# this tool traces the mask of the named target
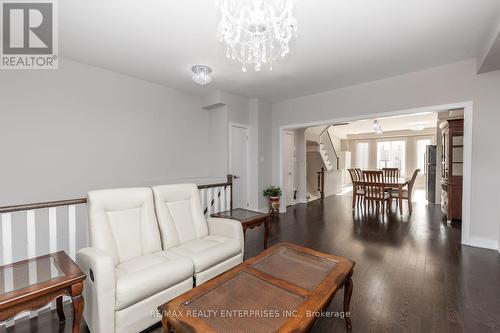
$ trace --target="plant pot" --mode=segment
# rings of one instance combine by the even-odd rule
[[[279,212],[280,204],[280,197],[269,197],[270,209],[271,212],[273,213],[277,213]]]

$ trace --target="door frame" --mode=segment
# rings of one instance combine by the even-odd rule
[[[295,155],[294,157],[295,149],[295,136],[293,131],[287,130],[285,130],[281,133],[284,135],[290,135],[291,137],[291,145],[290,150],[291,148],[290,156],[292,164],[291,171],[292,175],[291,176],[291,193],[290,197],[292,198],[290,202],[288,202],[288,197],[286,194],[285,197],[286,198],[284,201],[286,206],[290,206],[295,204],[296,200],[294,199],[295,177],[295,171],[294,173],[295,165]],[[285,189],[284,184],[283,185],[282,189]],[[283,166],[284,168],[284,163]]]
[[[462,214],[461,244],[492,249],[498,249],[498,244],[494,244],[488,240],[471,236],[471,194],[472,172],[472,151],[473,107],[473,101],[461,101],[463,102],[452,103],[441,105],[437,105],[400,110],[352,116],[341,117],[316,121],[279,126],[278,144],[279,150],[279,162],[278,179],[280,186],[283,186],[283,156],[281,148],[283,144],[281,135],[282,131],[328,124],[346,122],[381,117],[430,112],[437,112],[446,110],[464,108],[464,154],[463,177]],[[286,203],[280,209],[281,212],[286,212]]]
[[[248,208],[250,203],[249,181],[250,155],[250,150],[249,152],[250,146],[249,144],[250,140],[250,130],[249,126],[240,123],[234,122],[229,122],[229,132],[228,157],[229,155],[228,162],[228,174],[232,174],[232,131],[233,127],[245,129],[247,137],[246,144],[246,152],[247,150],[246,159],[246,173],[244,176],[247,182],[246,191],[245,196],[246,194],[246,207],[243,208]]]

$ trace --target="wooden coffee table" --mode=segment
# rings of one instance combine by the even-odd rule
[[[46,305],[55,299],[60,323],[66,321],[62,306],[62,295],[71,297],[74,311],[72,332],[76,333],[80,332],[80,322],[82,317],[84,302],[82,295],[83,283],[86,277],[70,257],[62,251],[6,265],[0,267],[0,321],[4,321],[12,318],[20,312],[30,310],[34,311]]]
[[[247,229],[252,229],[263,224],[265,225],[264,234],[264,248],[267,249],[267,243],[269,231],[269,225],[271,214],[269,213],[263,213],[245,209],[239,208],[231,210],[213,214],[212,213],[211,217],[226,218],[236,220],[241,222],[243,229],[244,237]]]
[[[347,327],[351,328],[349,305],[353,287],[352,278],[354,262],[343,258],[319,252],[301,246],[285,243],[276,245],[213,279],[195,288],[159,307],[164,331],[189,332],[245,332],[249,333],[282,332],[305,332],[309,330],[318,316],[334,316],[336,314],[320,312],[325,310],[338,290],[344,286],[344,313]]]

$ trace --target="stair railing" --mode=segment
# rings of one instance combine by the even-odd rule
[[[335,159],[336,163],[335,169],[338,170],[340,169],[340,159],[336,151],[335,146],[332,139],[329,131],[329,127],[323,131],[320,135],[320,143],[322,143],[325,147],[325,149],[328,155],[331,159]]]
[[[321,199],[324,199],[325,195],[324,187],[325,183],[325,168],[323,167],[322,166],[321,171],[317,172],[317,189],[320,194]]]

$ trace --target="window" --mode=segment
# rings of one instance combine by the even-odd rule
[[[426,147],[427,145],[431,145],[432,143],[431,139],[420,139],[418,140],[417,141],[417,168],[421,170],[424,174],[426,172],[425,163],[425,159]]]
[[[405,154],[405,140],[400,141],[385,141],[377,142],[377,168],[382,169],[387,167],[390,168],[399,168],[401,175],[406,175],[405,169],[406,165]]]
[[[368,166],[369,156],[369,144],[366,142],[360,142],[356,144],[356,167],[364,170],[368,169],[369,165]]]

